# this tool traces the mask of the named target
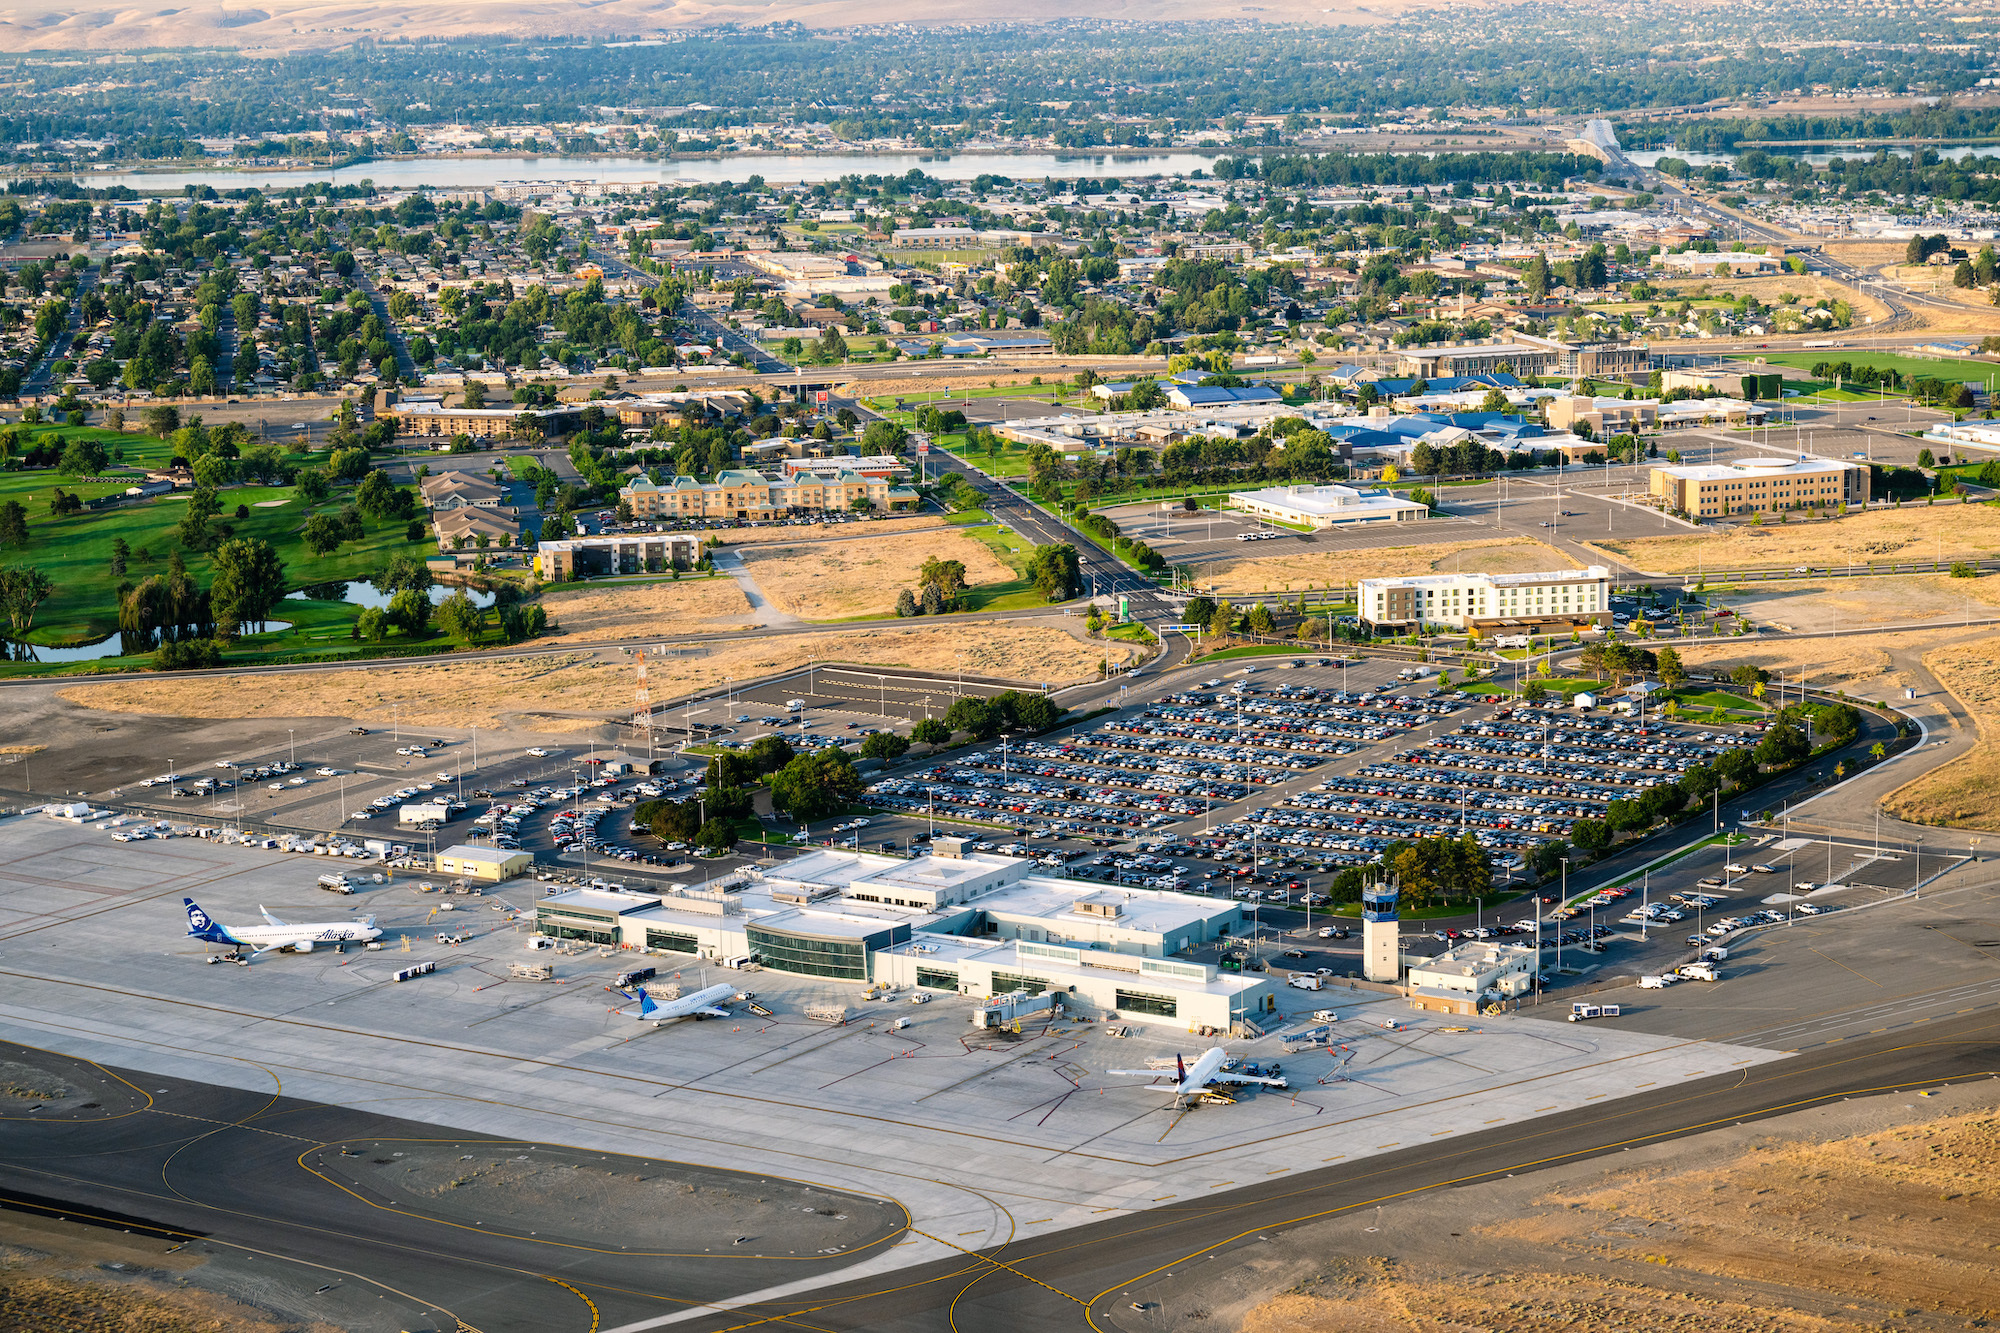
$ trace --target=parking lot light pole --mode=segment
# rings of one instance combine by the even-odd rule
[[[1915,881],[1913,885],[1913,895],[1919,901],[1921,897],[1921,847],[1924,840],[1923,836],[1919,834],[1914,837],[1915,846],[1914,850],[1915,858]]]
[[[1566,906],[1566,877],[1569,858],[1564,856],[1561,860],[1561,876],[1559,894],[1559,909]],[[1561,966],[1561,933],[1558,931],[1556,943],[1556,965],[1559,973]]]
[[[292,765],[296,766],[296,754],[295,729],[288,729],[289,747],[289,761]]]

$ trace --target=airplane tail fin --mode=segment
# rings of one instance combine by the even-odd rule
[[[636,989],[640,1007],[640,1015],[642,1019],[651,1015],[658,1007],[646,989],[639,985]]]
[[[290,924],[277,917],[260,904],[259,909],[264,919],[269,925],[276,926],[282,926]]]
[[[1187,1073],[1183,1057],[1177,1053],[1176,1058],[1176,1064],[1178,1081],[1185,1082],[1187,1077]]]
[[[190,937],[206,940],[217,940],[221,938],[221,933],[211,917],[190,898],[183,898],[188,922],[188,933]]]

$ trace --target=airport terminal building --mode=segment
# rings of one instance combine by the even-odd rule
[[[536,931],[545,936],[719,960],[750,956],[772,971],[861,983],[882,982],[980,997],[1011,992],[1063,990],[1065,1009],[1083,1015],[1226,1031],[1275,1006],[1275,994],[1264,975],[1230,973],[1172,955],[1234,932],[1244,921],[1238,904],[1157,890],[1121,889],[1036,875],[1026,859],[965,852],[958,840],[940,838],[934,855],[913,859],[829,849],[813,852],[768,870],[739,872],[710,890],[683,889],[657,894],[584,888],[551,895],[536,904]]]

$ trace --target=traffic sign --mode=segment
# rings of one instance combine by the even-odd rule
[[[928,442],[918,444],[916,451],[920,457],[927,455],[930,451],[930,446]]]
[[[1160,627],[1164,632],[1198,633],[1203,627],[1193,624],[1167,624]]]

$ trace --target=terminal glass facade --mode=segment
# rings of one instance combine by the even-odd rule
[[[834,939],[816,938],[752,926],[747,929],[748,944],[764,967],[780,972],[864,981],[868,979],[868,942],[860,939]]]
[[[1118,988],[1115,992],[1115,1007],[1120,1010],[1172,1018],[1177,1016],[1178,1002],[1175,997],[1134,991]]]
[[[919,967],[916,972],[916,984],[922,988],[950,991],[956,992],[961,981],[957,972],[931,968]]]
[[[619,936],[615,923],[596,916],[585,916],[554,909],[543,908],[537,912],[537,933],[551,938],[580,941],[593,944],[618,944]]]
[[[1024,974],[996,971],[992,973],[992,994],[999,995],[1014,992],[1021,992],[1031,995],[1038,995],[1049,989],[1049,982],[1044,979]]]
[[[649,928],[645,932],[646,948],[696,955],[700,952],[699,943],[694,935]]]

